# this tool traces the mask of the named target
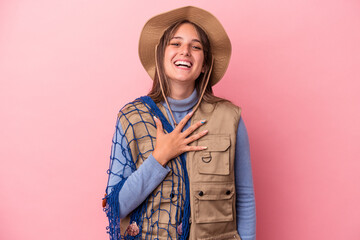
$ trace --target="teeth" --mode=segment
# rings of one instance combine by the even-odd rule
[[[176,61],[175,64],[176,65],[178,66],[181,65],[185,66],[189,68],[191,67],[191,63],[186,61]]]

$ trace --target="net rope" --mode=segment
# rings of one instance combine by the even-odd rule
[[[164,179],[160,185],[130,214],[130,223],[136,222],[139,229],[139,234],[132,236],[122,229],[123,233],[120,232],[120,224],[119,193],[127,179],[137,168],[141,162],[146,161],[146,157],[154,150],[155,145],[154,141],[156,136],[151,135],[149,129],[157,127],[152,117],[155,116],[161,120],[165,132],[169,133],[174,129],[150,97],[145,96],[127,104],[119,112],[116,125],[116,131],[113,137],[109,168],[107,172],[110,178],[116,178],[115,183],[107,185],[106,192],[106,205],[104,209],[109,221],[109,226],[106,228],[111,240],[158,239],[162,236],[167,236],[167,239],[187,239],[189,232],[190,205],[189,192],[189,183],[184,154],[170,161],[167,166],[172,174]],[[145,149],[143,153],[139,145],[140,139],[148,139],[152,142],[150,149]],[[131,115],[137,114],[141,117],[139,121],[132,121]],[[144,129],[141,135],[134,130],[139,128]],[[126,129],[122,128],[120,120],[125,123]],[[131,144],[133,147],[135,142],[136,149],[130,147]],[[164,219],[168,219],[168,223],[164,223]],[[130,140],[127,136],[133,136]],[[135,157],[132,152],[136,152]],[[179,234],[179,225],[181,230]],[[159,221],[161,216],[162,222]]]

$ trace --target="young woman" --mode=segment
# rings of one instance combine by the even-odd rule
[[[145,69],[154,81],[153,86],[149,94],[125,105],[119,113],[113,140],[108,183],[103,205],[109,219],[108,231],[111,239],[200,239],[215,240],[234,239],[251,240],[255,239],[255,206],[247,132],[241,117],[239,108],[228,101],[213,95],[212,86],[218,82],[225,73],[231,55],[231,45],[227,35],[219,21],[207,11],[193,7],[184,7],[155,16],[147,22],[142,31],[139,44],[139,57]]]

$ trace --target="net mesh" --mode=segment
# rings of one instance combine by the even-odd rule
[[[186,168],[185,156],[182,155],[168,162],[167,166],[171,171],[164,180],[130,215],[130,223],[136,222],[140,232],[135,236],[124,229],[120,232],[119,202],[118,197],[121,190],[128,177],[140,166],[154,149],[156,137],[156,125],[153,118],[155,116],[161,120],[165,132],[169,133],[174,129],[150,97],[145,96],[127,104],[119,111],[116,127],[116,131],[113,138],[109,170],[108,169],[109,181],[106,190],[106,205],[104,209],[109,220],[109,225],[107,228],[111,240],[130,239],[187,239],[189,231],[189,219],[190,215],[189,194],[189,186]],[[147,141],[145,148],[142,143]]]

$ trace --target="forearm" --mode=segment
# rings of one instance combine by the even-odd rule
[[[120,218],[124,218],[144,201],[155,188],[161,183],[168,173],[169,169],[164,167],[158,163],[154,157],[150,155],[139,168],[128,177],[121,190],[119,193],[119,198]]]
[[[255,202],[253,188],[249,187],[237,187],[237,201],[236,205],[237,213],[237,228],[242,240],[256,240],[256,219]]]

